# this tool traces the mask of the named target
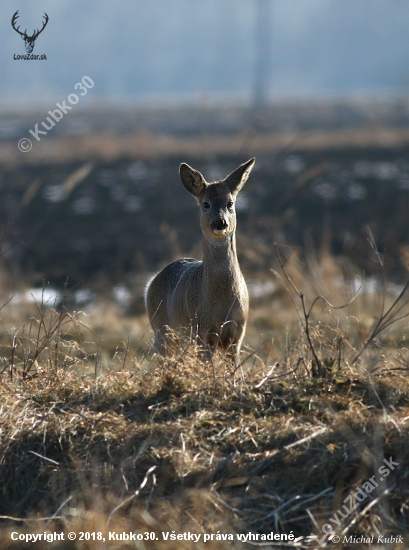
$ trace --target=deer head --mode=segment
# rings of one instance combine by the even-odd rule
[[[21,35],[25,42],[25,46],[27,53],[32,53],[35,45],[35,41],[41,32],[43,31],[47,24],[49,19],[48,15],[45,12],[44,16],[44,21],[41,30],[35,30],[33,34],[30,36],[27,35],[27,28],[24,33],[19,31],[20,26],[16,28],[16,22],[19,16],[17,10],[12,18],[11,24],[14,30]]]
[[[202,174],[185,163],[181,164],[180,169],[180,174],[184,188],[196,198],[200,207],[200,222],[203,233],[217,240],[222,239],[235,232],[236,224],[236,220],[235,203],[237,195],[247,180],[255,162],[255,158],[253,158],[240,166],[222,181],[210,183],[207,183]]]

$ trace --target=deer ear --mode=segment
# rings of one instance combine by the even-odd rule
[[[240,166],[229,175],[225,180],[232,194],[237,194],[245,184],[255,163],[255,158],[253,158],[248,161]]]
[[[186,190],[197,198],[198,198],[199,194],[204,190],[207,184],[202,174],[198,171],[192,168],[186,163],[182,163],[180,166],[180,176],[183,184]]]

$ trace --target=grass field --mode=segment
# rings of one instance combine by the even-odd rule
[[[328,103],[271,107],[259,118],[244,108],[197,108],[98,110],[69,117],[27,154],[19,153],[16,143],[45,113],[3,113],[0,147],[0,211],[3,252],[0,258],[0,549],[141,549],[320,548],[402,550],[409,547],[409,359],[408,340],[409,202],[409,102],[403,101]],[[238,215],[238,255],[250,292],[250,312],[240,368],[234,369],[217,355],[212,362],[200,363],[194,342],[184,342],[171,358],[157,357],[152,348],[153,337],[143,305],[143,286],[156,269],[181,256],[200,257],[200,233],[195,206],[181,185],[176,168],[186,160],[212,179],[255,155],[257,165],[244,191]],[[52,540],[51,533],[63,534],[65,540]]]
[[[11,535],[64,533],[66,540],[46,543],[48,548],[252,548],[256,545],[273,548],[316,548],[320,547],[403,549],[409,544],[408,494],[409,356],[406,346],[407,324],[406,289],[368,280],[350,305],[336,310],[319,298],[309,315],[308,308],[319,295],[338,305],[351,301],[359,283],[342,275],[340,264],[327,254],[317,260],[282,251],[283,269],[271,274],[270,293],[254,299],[241,366],[234,371],[220,356],[207,365],[200,362],[194,344],[188,344],[167,360],[154,355],[146,316],[127,317],[108,304],[101,303],[86,313],[58,308],[12,300],[1,309],[1,463],[0,546],[5,549],[42,548],[46,544],[11,540]],[[129,532],[156,540],[116,541],[108,538]],[[91,533],[91,540],[67,542],[68,532]],[[166,533],[184,536],[200,536],[198,541],[166,539]],[[295,536],[293,540],[270,542],[271,533]],[[355,542],[360,537],[374,537],[373,544]]]

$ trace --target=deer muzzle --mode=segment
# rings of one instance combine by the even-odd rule
[[[211,222],[210,227],[210,228],[215,235],[222,236],[226,234],[227,232],[228,225],[225,219],[221,218],[218,218]]]

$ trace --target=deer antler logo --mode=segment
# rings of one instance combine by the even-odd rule
[[[48,22],[49,18],[45,12],[44,17],[43,25],[41,30],[34,30],[34,32],[31,36],[27,35],[27,28],[24,33],[19,31],[20,26],[16,28],[16,23],[19,16],[17,10],[14,14],[11,21],[12,26],[15,31],[21,35],[24,40],[27,53],[32,53],[35,45],[35,41],[46,26]]]

